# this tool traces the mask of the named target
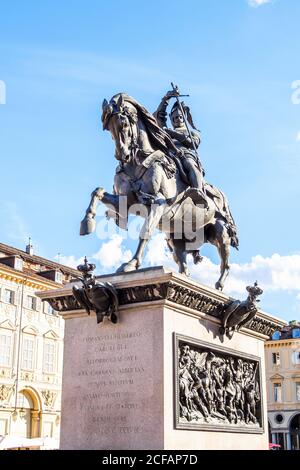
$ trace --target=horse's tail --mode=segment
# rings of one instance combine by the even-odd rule
[[[230,242],[231,246],[237,250],[239,250],[239,239],[237,235],[236,228],[236,226],[232,226],[231,224],[227,223],[226,226],[227,231],[230,238]]]
[[[224,193],[220,190],[218,189],[219,192],[222,198],[223,206],[227,217],[226,218],[227,220],[226,227],[231,240],[230,239],[231,246],[238,250],[239,248],[239,239],[237,233],[237,227],[235,221],[233,217],[228,203],[227,198]]]

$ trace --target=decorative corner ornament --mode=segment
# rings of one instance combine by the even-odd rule
[[[97,319],[97,323],[101,323],[106,316],[113,324],[118,323],[118,315],[117,313],[119,305],[118,293],[114,286],[111,283],[107,282],[102,283],[97,281],[96,277],[92,273],[95,269],[95,265],[89,262],[85,256],[84,263],[76,268],[82,273],[82,276],[78,278],[82,283],[82,287],[74,286],[72,290],[75,298],[82,308],[84,308],[89,315],[91,311],[95,311]]]
[[[257,307],[257,302],[260,302],[260,300],[256,298],[263,293],[263,290],[259,287],[257,282],[255,282],[254,286],[247,286],[246,289],[249,294],[246,300],[244,301],[237,300],[231,301],[225,305],[223,311],[221,320],[222,324],[220,331],[221,336],[225,334],[230,339],[232,338],[235,331],[239,331],[241,327],[251,321],[255,316],[258,310]]]

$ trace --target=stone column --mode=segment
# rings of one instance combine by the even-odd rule
[[[289,432],[287,433],[286,434],[286,450],[291,450],[291,437]]]
[[[39,418],[40,412],[36,410],[31,410],[31,438],[39,437],[40,435],[40,416]]]

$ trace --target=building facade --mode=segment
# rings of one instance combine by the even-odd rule
[[[274,444],[280,445],[282,449],[291,450],[300,450],[300,324],[296,322],[290,322],[289,326],[285,327],[281,332],[275,332],[271,340],[266,342],[265,346],[266,364],[268,407],[269,431],[270,442]]]
[[[49,304],[41,302],[36,296],[36,292],[51,289],[57,289],[76,276],[77,271],[34,255],[31,244],[27,246],[25,252],[0,243],[0,436],[10,436],[22,438],[48,437],[59,442],[59,436],[61,409],[61,393],[64,326],[62,318],[53,311]]]

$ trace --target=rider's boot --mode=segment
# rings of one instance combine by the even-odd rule
[[[192,188],[187,189],[186,194],[187,196],[191,198],[194,203],[195,204],[199,204],[203,205],[205,209],[208,209],[208,204],[206,195],[203,190],[200,190],[202,189],[192,187]]]

